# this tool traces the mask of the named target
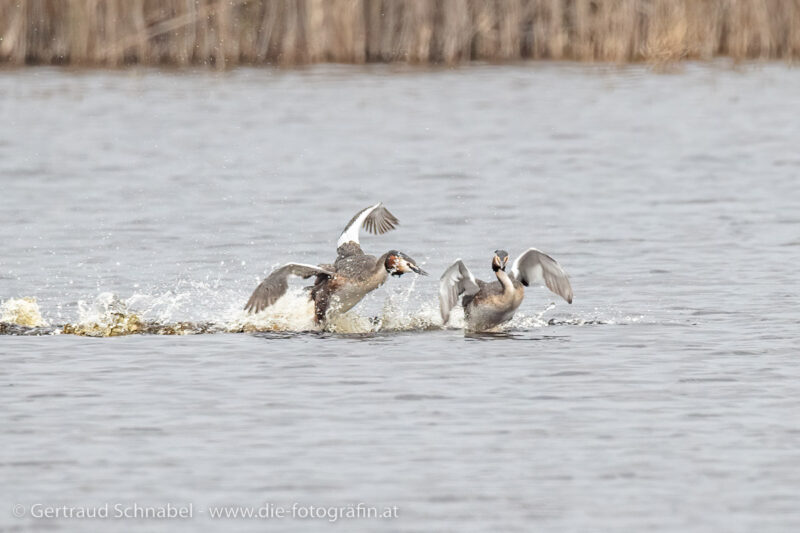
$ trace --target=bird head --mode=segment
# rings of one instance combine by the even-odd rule
[[[492,268],[496,273],[499,269],[505,271],[505,268],[508,261],[508,253],[504,250],[496,250],[492,262]]]
[[[418,267],[415,261],[410,256],[392,249],[387,255],[384,266],[387,271],[392,275],[398,277],[407,272],[414,272],[421,275],[429,275],[425,271]]]

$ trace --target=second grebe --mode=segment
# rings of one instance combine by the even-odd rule
[[[572,303],[573,293],[567,274],[554,258],[534,248],[530,248],[514,261],[510,275],[505,270],[509,255],[503,250],[496,250],[492,262],[492,268],[497,278],[497,282],[486,282],[476,279],[459,258],[441,276],[439,293],[440,309],[443,322],[446,326],[452,309],[458,302],[459,297],[463,295],[462,304],[464,308],[468,331],[483,331],[491,329],[511,319],[524,298],[524,287],[534,283],[544,283],[551,291],[565,299],[568,303]]]

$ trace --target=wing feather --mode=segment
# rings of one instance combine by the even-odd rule
[[[452,308],[458,303],[459,297],[463,294],[472,295],[476,294],[480,289],[477,281],[461,259],[457,259],[443,274],[440,279],[439,296],[440,310],[444,325],[447,324]]]
[[[396,228],[399,223],[398,219],[381,203],[379,203],[361,210],[348,222],[337,243],[337,248],[348,242],[353,242],[359,245],[359,232],[362,227],[370,233],[375,234],[382,234]]]
[[[558,262],[547,254],[535,248],[531,248],[516,258],[512,266],[512,275],[525,286],[535,283],[543,283],[549,290],[565,299],[568,303],[572,303],[573,297],[573,291],[567,274]]]
[[[285,294],[288,288],[288,277],[293,275],[301,277],[305,279],[314,276],[333,276],[333,271],[331,270],[311,265],[296,263],[289,263],[276,269],[266,278],[259,284],[250,297],[244,308],[247,312],[257,313],[274,304],[279,298]]]

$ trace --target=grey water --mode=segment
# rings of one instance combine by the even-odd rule
[[[657,74],[648,68],[535,63],[445,70],[332,66],[285,71],[241,69],[221,74],[140,70],[87,72],[38,68],[0,72],[0,302],[33,297],[49,327],[86,322],[108,297],[153,322],[235,322],[257,281],[282,261],[330,262],[343,225],[361,208],[381,200],[401,221],[396,232],[361,238],[365,250],[378,254],[394,248],[413,256],[432,276],[391,279],[352,312],[381,326],[348,333],[271,328],[258,332],[93,338],[70,335],[0,336],[0,530],[18,531],[146,530],[417,531],[797,531],[800,527],[800,297],[800,70],[778,65],[742,67],[688,64],[673,74]],[[530,288],[517,317],[504,332],[466,336],[457,323],[443,327],[436,311],[439,273],[460,256],[478,278],[491,279],[491,252],[502,247],[513,257],[533,245],[555,256],[570,275],[575,294],[572,306],[541,288]],[[213,519],[208,506],[348,506],[397,506],[396,518],[307,518]],[[190,519],[37,518],[42,507],[193,505]]]

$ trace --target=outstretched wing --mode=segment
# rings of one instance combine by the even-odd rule
[[[567,274],[555,259],[535,248],[531,248],[516,258],[512,266],[512,275],[525,286],[538,282],[546,285],[549,290],[565,299],[568,303],[572,303],[573,293]]]
[[[476,294],[480,289],[477,281],[462,261],[458,259],[444,272],[440,279],[439,296],[440,310],[444,325],[448,321],[451,310],[458,302],[459,297],[463,294],[472,295]]]
[[[333,276],[334,272],[316,266],[296,263],[289,263],[274,270],[268,277],[263,280],[253,292],[244,308],[246,311],[258,313],[267,307],[273,305],[279,298],[285,294],[288,288],[288,277],[291,275],[307,278],[313,276]]]
[[[376,234],[382,234],[395,228],[399,222],[397,218],[393,215],[380,202],[364,209],[355,215],[349,222],[342,233],[337,243],[337,248],[348,242],[353,242],[359,245],[359,231],[362,226],[371,233]]]

